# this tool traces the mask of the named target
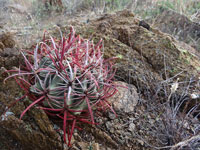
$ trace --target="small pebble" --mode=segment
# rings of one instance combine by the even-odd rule
[[[109,111],[108,115],[111,120],[115,119],[116,117],[114,113],[110,112]]]
[[[132,132],[135,130],[135,124],[134,123],[130,123],[128,130]]]

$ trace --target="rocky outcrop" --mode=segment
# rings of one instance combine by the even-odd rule
[[[192,51],[190,46],[185,46],[179,42],[169,35],[161,32],[153,28],[149,30],[139,25],[140,20],[135,17],[131,12],[127,11],[123,11],[112,15],[107,14],[96,20],[91,21],[89,24],[80,24],[76,20],[70,24],[74,25],[79,33],[86,38],[90,39],[91,37],[96,43],[99,39],[103,38],[104,42],[104,54],[106,58],[114,57],[118,57],[117,72],[119,79],[124,80],[137,86],[137,88],[143,89],[142,88],[151,90],[155,88],[155,83],[158,83],[169,78],[179,74],[179,78],[185,79],[188,75],[191,76],[199,77],[200,66],[200,62],[198,56]]]
[[[200,50],[200,39],[200,24],[194,21],[191,21],[188,17],[184,15],[171,10],[165,9],[161,9],[161,14],[154,18],[148,20],[149,22],[153,24],[154,28],[156,28],[165,33],[171,34],[172,35],[177,39],[186,43],[190,45],[198,50]]]

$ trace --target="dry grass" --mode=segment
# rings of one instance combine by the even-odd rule
[[[13,32],[16,36],[16,37],[20,44],[23,43],[21,47],[25,47],[30,46],[32,42],[37,40],[41,35],[44,29],[48,29],[61,22],[61,17],[62,19],[63,15],[66,21],[69,16],[73,17],[77,12],[82,13],[87,10],[91,14],[93,10],[98,16],[98,13],[106,12],[110,12],[120,10],[125,8],[130,10],[134,12],[139,16],[143,18],[147,18],[151,17],[159,12],[159,7],[161,6],[176,10],[178,12],[189,15],[193,11],[194,13],[197,8],[196,3],[191,0],[133,0],[127,0],[127,3],[121,3],[123,1],[115,0],[113,6],[105,0],[101,0],[101,3],[95,5],[96,7],[100,7],[95,9],[93,0],[83,1],[79,1],[75,0],[71,1],[67,0],[63,0],[63,4],[65,8],[61,14],[46,12],[45,7],[44,9],[40,3],[39,5],[37,0],[1,0],[0,14],[1,14],[0,18],[3,18],[3,22],[5,23],[4,28],[9,31]],[[0,24],[2,22],[0,19]]]

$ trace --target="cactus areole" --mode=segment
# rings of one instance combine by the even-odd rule
[[[95,46],[92,41],[91,41],[80,38],[80,36],[76,36],[72,26],[69,35],[65,37],[61,32],[61,37],[59,40],[52,37],[46,38],[45,33],[42,41],[36,45],[32,51],[20,51],[24,58],[24,63],[19,68],[7,71],[13,73],[6,80],[9,78],[14,77],[16,81],[25,92],[25,96],[15,101],[14,104],[27,96],[32,102],[23,112],[20,117],[20,120],[23,116],[32,106],[37,105],[37,108],[43,109],[48,115],[58,117],[63,120],[64,142],[70,145],[71,138],[77,122],[95,124],[94,119],[94,107],[96,111],[106,110],[108,108],[114,112],[107,99],[116,93],[116,86],[113,81],[115,70],[113,66],[112,58],[105,60],[103,57],[103,53],[101,50],[103,49],[102,40],[100,40]],[[66,139],[66,135],[67,133],[68,141]]]

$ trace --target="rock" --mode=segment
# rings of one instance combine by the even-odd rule
[[[0,43],[0,48],[2,51],[5,47],[3,43],[1,41]]]
[[[50,134],[51,130],[46,133],[42,133],[42,132],[38,130],[38,131],[34,129],[31,125],[32,124],[25,123],[24,121],[20,120],[14,116],[9,116],[7,120],[1,121],[0,124],[1,128],[2,128],[7,131],[8,134],[16,139],[21,144],[24,149],[28,149],[32,150],[39,149],[43,150],[47,149],[52,150],[58,149],[62,149],[62,142],[58,134],[54,131],[51,131],[54,132],[55,133]],[[48,133],[49,135],[53,135],[52,136],[48,136]],[[47,126],[49,125],[47,124],[46,124]]]
[[[100,150],[100,147],[98,143],[94,143],[93,146],[93,150]]]
[[[0,56],[4,57],[8,57],[17,56],[19,55],[19,50],[18,52],[17,48],[4,48],[2,52],[1,51]]]
[[[133,133],[135,129],[135,124],[134,123],[130,123],[129,126],[128,130],[132,132]]]
[[[147,29],[148,30],[150,30],[150,25],[143,20],[142,19],[139,23],[139,26],[141,26]]]
[[[120,135],[121,134],[121,130],[116,130],[116,134]]]
[[[0,67],[5,67],[7,69],[11,69],[15,66],[18,67],[20,63],[19,62],[24,59],[20,56],[22,55],[13,56],[9,57],[2,57],[0,53]],[[5,56],[4,54],[3,56]]]
[[[106,22],[101,22],[103,23],[99,24],[98,29],[103,32],[105,32],[108,27],[109,29],[110,25],[109,23],[105,21]]]
[[[6,48],[13,48],[15,45],[16,44],[11,33],[7,32],[6,33],[0,34],[0,42],[2,42]]]
[[[137,139],[138,143],[139,143],[143,146],[144,145],[144,141],[143,141],[139,139]]]
[[[109,111],[108,115],[111,120],[115,119],[116,117],[114,113],[110,112]]]
[[[107,122],[106,123],[106,127],[109,131],[111,129],[112,125],[113,124],[109,121]]]
[[[124,134],[126,139],[130,139],[132,136],[133,135],[129,132],[125,132]]]
[[[117,118],[112,121],[116,124],[119,123],[119,119]]]
[[[93,150],[100,150],[99,144],[97,143],[89,144],[85,142],[79,142],[77,143],[81,149],[82,150],[92,149]]]
[[[111,134],[115,133],[115,129],[114,128],[110,128],[110,132]]]
[[[34,108],[29,111],[28,112],[22,119],[23,120],[19,120],[19,117],[22,112],[25,108],[25,105],[27,105],[27,100],[26,103],[18,103],[13,107],[11,108],[9,112],[12,112],[13,115],[10,115],[3,120],[0,121],[0,130],[5,130],[6,132],[6,137],[3,138],[9,139],[11,137],[24,149],[34,150],[37,149],[45,150],[46,149],[52,150],[56,149],[58,150],[63,149],[63,142],[60,135],[53,129],[53,125],[47,116],[42,110],[34,109]],[[0,90],[0,117],[5,110],[5,107],[10,105],[18,96],[22,94],[21,91],[14,80],[12,79],[8,80],[4,85],[2,79],[0,75],[0,81],[1,85]],[[2,139],[0,136],[0,140]]]
[[[14,37],[9,33],[1,31],[3,32],[1,33],[0,34],[0,67],[5,67],[6,69],[10,69],[14,66],[19,66],[19,63],[22,58],[19,54],[18,48],[16,46],[16,42],[14,41]],[[7,58],[8,57],[10,58]]]
[[[137,104],[139,97],[136,89],[135,86],[127,84],[128,83],[120,82],[116,82],[116,85],[119,85],[119,87],[117,87],[118,92],[113,96],[114,97],[109,98],[109,100],[113,105],[113,107],[117,110],[119,110],[123,112],[129,113],[134,111],[135,107]]]
[[[84,142],[79,142],[77,143],[80,148],[84,150],[84,149],[88,149],[88,145],[89,147],[88,143]]]
[[[125,139],[123,137],[122,139],[118,139],[119,142],[122,146],[125,142]]]
[[[87,130],[87,132],[92,133],[95,137],[95,141],[97,141],[99,143],[103,141],[104,141],[104,145],[105,143],[107,147],[113,147],[113,149],[115,149],[119,147],[118,143],[117,143],[113,140],[111,136],[110,136],[105,132],[104,132],[96,127],[94,126],[87,126],[89,125],[85,126],[85,130]],[[112,127],[112,123],[108,121],[109,123],[108,122],[107,126],[109,129]]]

